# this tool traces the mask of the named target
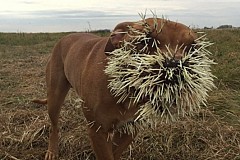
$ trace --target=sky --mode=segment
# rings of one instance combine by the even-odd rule
[[[170,20],[182,23],[193,28],[213,27],[217,27],[221,25],[232,25],[236,27],[240,27],[240,0],[122,0],[118,1],[114,0],[1,0],[0,7],[0,32],[60,32],[85,31],[103,29],[108,29],[112,30],[118,23],[125,21],[136,21],[141,19],[138,13],[147,13],[147,17],[152,17],[152,11],[159,17],[164,17]]]

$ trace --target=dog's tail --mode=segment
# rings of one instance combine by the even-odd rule
[[[48,104],[47,103],[47,99],[35,99],[33,100],[32,101],[32,102],[44,105]]]

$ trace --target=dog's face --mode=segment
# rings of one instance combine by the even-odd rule
[[[157,50],[153,43],[156,43],[157,47],[163,52],[171,51],[173,57],[177,59],[181,59],[183,53],[189,51],[195,43],[196,36],[190,28],[182,24],[163,19],[148,18],[150,19],[143,20],[138,22],[124,22],[117,25],[113,31],[111,35],[110,42],[114,47],[115,49],[122,47],[123,43],[131,42],[131,46],[128,47],[137,51],[135,52],[142,50],[147,45],[148,50],[145,50],[146,54],[153,54]],[[145,34],[145,37],[141,40],[136,38],[141,34]],[[134,40],[137,43],[133,43]]]
[[[134,102],[134,104],[140,104],[144,103],[143,107],[140,107],[139,115],[143,115],[156,112],[162,117],[165,113],[166,118],[174,118],[172,114],[187,114],[199,108],[201,103],[204,103],[207,95],[207,91],[211,89],[214,85],[210,67],[213,62],[208,57],[210,52],[206,49],[210,44],[203,36],[199,38],[186,26],[182,24],[162,19],[155,18],[151,18],[136,22],[125,22],[117,25],[110,37],[109,43],[112,49],[107,52],[108,58],[108,63],[104,72],[109,76],[109,87],[113,95],[119,98],[118,102],[123,102],[130,97]]]

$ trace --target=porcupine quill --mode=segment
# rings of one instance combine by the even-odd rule
[[[136,113],[137,117],[133,123],[127,123],[121,128],[121,132],[134,134],[136,130],[142,129],[144,125],[151,126],[155,126],[155,122],[158,120],[166,122],[177,120],[180,116],[190,115],[194,112],[199,110],[201,104],[205,104],[208,91],[215,87],[213,82],[214,76],[211,72],[211,65],[215,63],[208,56],[212,53],[206,49],[212,44],[207,40],[205,35],[201,36],[195,40],[195,44],[188,52],[184,52],[181,60],[175,61],[168,45],[165,46],[167,51],[163,53],[158,47],[159,41],[148,36],[150,28],[145,21],[145,16],[143,16],[142,26],[146,28],[142,31],[129,27],[129,30],[135,34],[128,35],[133,39],[129,42],[124,41],[122,47],[109,53],[108,63],[105,72],[110,78],[108,86],[114,96],[119,97],[118,103],[123,102],[131,95],[134,99],[134,103],[138,103],[147,98],[148,102],[140,106],[138,112]],[[150,40],[153,43],[149,46],[156,48],[155,54],[147,54],[148,49]],[[144,45],[140,51],[133,47],[141,42],[144,42],[145,46]],[[162,21],[159,33],[164,26],[165,20]],[[176,46],[176,50],[180,49],[183,46]],[[157,19],[153,21],[157,23]],[[154,23],[154,26],[159,25]]]

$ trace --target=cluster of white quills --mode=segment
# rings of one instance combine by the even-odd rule
[[[119,97],[118,103],[124,102],[127,98],[131,98],[135,104],[141,103],[141,105],[136,115],[137,116],[133,123],[130,123],[121,128],[121,131],[125,133],[133,133],[137,130],[147,125],[148,126],[154,127],[157,121],[164,122],[176,121],[179,117],[189,115],[198,111],[201,105],[205,105],[208,94],[208,91],[215,87],[213,82],[214,76],[211,72],[211,65],[215,63],[209,58],[210,52],[206,49],[212,44],[207,39],[205,35],[200,36],[189,51],[183,51],[183,56],[181,60],[175,61],[169,46],[166,45],[166,52],[164,52],[158,47],[161,42],[149,36],[150,28],[144,21],[138,23],[146,28],[142,31],[129,27],[129,33],[125,33],[130,37],[130,41],[122,41],[122,47],[115,50],[109,53],[108,62],[105,72],[109,77],[109,84],[108,86],[115,97]],[[154,54],[149,54],[149,46],[156,49],[155,50]],[[145,45],[140,49],[135,47],[140,43]],[[184,46],[177,46],[176,49],[177,50]],[[142,104],[142,101],[147,103]]]

